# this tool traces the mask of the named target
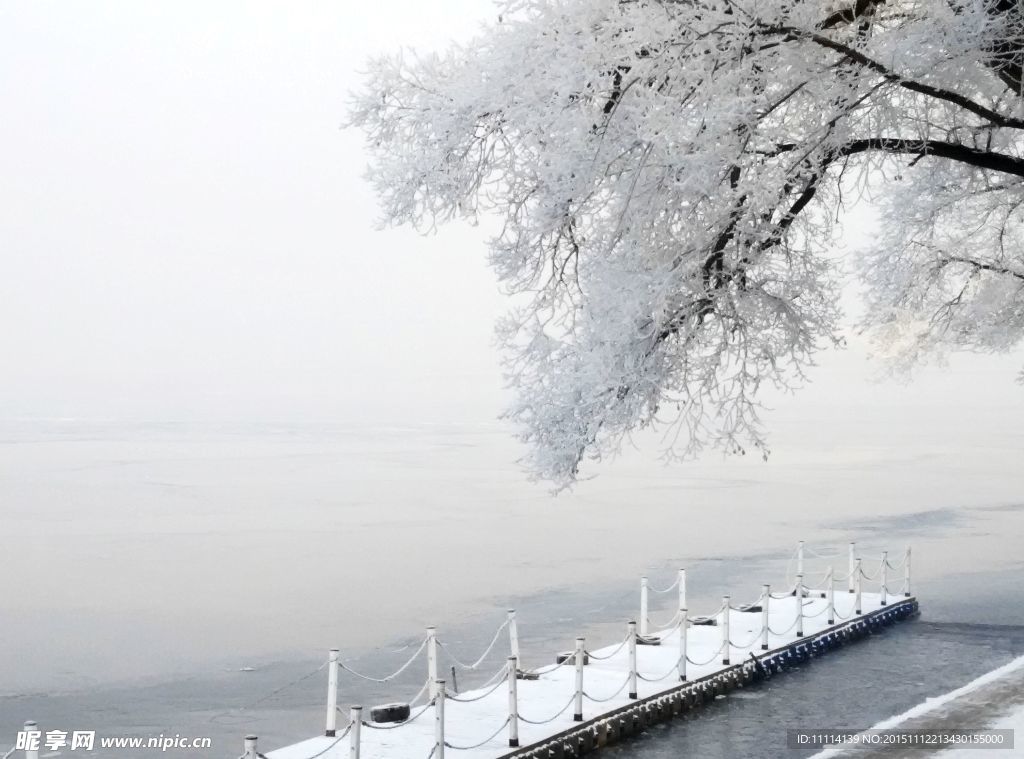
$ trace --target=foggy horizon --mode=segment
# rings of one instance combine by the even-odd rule
[[[0,418],[168,420],[458,420],[492,422],[503,412],[507,397],[493,337],[494,322],[509,306],[485,260],[487,228],[455,223],[425,237],[409,229],[378,229],[379,209],[364,174],[363,134],[343,127],[348,98],[368,57],[407,46],[430,50],[469,36],[492,11],[489,2],[392,2],[352,8],[267,4],[97,4],[9,3],[0,10],[0,62],[9,74],[0,86],[12,117],[0,124],[0,164],[9,180],[0,191],[0,233],[5,241],[0,288],[0,353],[6,362],[0,385]],[[811,375],[813,385],[782,405],[847,402],[911,404],[931,395],[966,405],[1014,400],[1022,357],[956,357],[950,370],[923,371],[912,392],[897,383],[867,381],[876,370],[853,335],[845,356],[822,355],[824,367]],[[971,393],[981,375],[988,386],[983,398]]]

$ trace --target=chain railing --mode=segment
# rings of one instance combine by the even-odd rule
[[[628,687],[628,699],[637,699],[637,681],[654,686],[674,676],[686,681],[686,665],[703,668],[719,663],[713,672],[730,668],[730,653],[753,655],[754,648],[769,649],[771,635],[783,646],[802,639],[806,624],[827,614],[826,630],[838,620],[842,626],[862,613],[863,581],[878,582],[879,598],[868,602],[884,608],[887,597],[910,592],[910,550],[901,561],[890,561],[884,553],[875,572],[865,571],[863,560],[856,556],[855,544],[849,544],[850,572],[838,575],[831,566],[813,582],[805,582],[806,557],[831,561],[843,554],[820,552],[801,543],[788,562],[797,566],[796,580],[783,593],[773,593],[767,585],[753,602],[732,606],[728,595],[711,614],[689,616],[685,604],[686,582],[684,569],[668,587],[650,587],[645,576],[641,583],[641,610],[645,634],[639,635],[635,623],[629,623],[627,636],[616,643],[590,651],[579,637],[575,652],[561,655],[554,664],[528,670],[519,669],[519,643],[514,609],[496,630],[480,655],[470,662],[457,655],[449,642],[438,638],[435,628],[429,628],[425,637],[396,652],[416,646],[412,654],[393,672],[380,676],[365,673],[339,658],[337,650],[316,669],[275,689],[252,703],[258,704],[328,669],[330,690],[337,691],[339,671],[362,680],[380,684],[391,683],[410,669],[427,652],[427,679],[412,700],[405,719],[392,723],[358,720],[337,732],[333,718],[342,711],[336,704],[336,691],[329,700],[328,742],[319,753],[303,759],[317,759],[348,738],[353,747],[351,757],[359,758],[360,727],[373,731],[396,731],[433,712],[435,723],[435,740],[429,756],[443,759],[444,750],[471,751],[489,744],[508,728],[510,745],[518,745],[518,723],[543,726],[562,718],[575,702],[574,720],[582,720],[583,702],[601,705],[620,699]],[[481,740],[464,744],[444,738],[445,702],[449,703],[459,715],[495,695],[503,686],[508,688],[508,716]],[[554,674],[567,666],[575,669],[573,692],[562,708],[540,720],[519,713],[517,681],[523,679],[565,684],[567,677]],[[462,694],[448,692],[438,675],[439,653],[448,658],[460,670],[476,672],[494,652],[507,631],[511,656],[484,684]],[[618,667],[611,662],[629,647],[628,669],[621,684],[612,693],[602,694],[584,688],[584,664],[591,660],[611,673]],[[648,593],[664,594],[679,591],[679,607],[668,622],[650,631],[648,612]],[[651,673],[637,664],[637,643],[659,644],[675,655],[668,671]],[[761,623],[756,630],[749,627],[749,614],[737,619],[746,620],[739,635],[750,635],[749,640],[736,641],[730,633],[731,613],[761,612]],[[793,599],[793,620],[783,629],[777,629],[770,621],[788,618],[771,602]],[[693,639],[693,628],[704,629],[707,623],[717,624],[721,632],[720,641],[710,645],[705,632]],[[886,571],[904,569],[904,581],[897,591]],[[835,584],[848,582],[851,595],[842,594],[843,604],[836,604]],[[823,623],[816,620],[811,633],[819,635]],[[672,660],[660,653],[653,659],[667,664]],[[361,707],[352,707],[353,714],[360,714]],[[0,757],[10,759],[12,751]],[[415,706],[426,695],[427,701]]]

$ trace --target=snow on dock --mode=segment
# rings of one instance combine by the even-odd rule
[[[692,616],[686,608],[685,570],[665,592],[678,591],[678,611],[663,628],[650,629],[647,613],[649,586],[641,582],[641,624],[628,623],[621,641],[597,647],[578,637],[574,651],[558,657],[564,661],[524,671],[520,667],[515,615],[512,611],[479,661],[483,661],[507,629],[511,657],[483,688],[455,694],[437,674],[437,638],[432,629],[404,668],[426,653],[428,676],[421,698],[399,722],[374,722],[358,707],[351,708],[348,727],[338,727],[337,686],[340,671],[357,675],[332,653],[329,670],[327,734],[270,752],[266,759],[439,759],[491,759],[577,756],[643,729],[648,724],[694,708],[736,687],[773,675],[788,664],[824,653],[829,649],[917,613],[917,603],[910,591],[910,550],[899,564],[890,562],[886,556],[863,565],[850,544],[849,572],[837,578],[831,566],[817,584],[805,583],[803,543],[797,551],[797,579],[780,593],[765,585],[757,599],[739,606],[726,596],[718,609],[704,616]],[[259,757],[254,736],[247,737],[244,757]],[[903,586],[893,590],[889,571],[903,569]]]

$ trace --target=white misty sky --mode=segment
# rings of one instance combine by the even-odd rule
[[[452,227],[425,239],[408,230],[377,231],[375,200],[362,177],[366,161],[359,132],[341,131],[348,91],[357,87],[366,57],[406,46],[438,49],[449,39],[464,39],[494,11],[487,0],[376,0],[368,2],[8,2],[0,4],[0,174],[0,416],[177,419],[491,420],[501,408],[500,372],[492,345],[492,321],[506,307],[485,264],[482,230]],[[844,356],[827,359],[805,406],[935,402],[952,397],[961,403],[1019,402],[1015,363],[1004,358],[954,363],[954,371],[928,372],[914,388],[869,385],[862,353],[856,346]]]

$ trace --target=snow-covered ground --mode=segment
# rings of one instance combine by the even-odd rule
[[[1024,746],[1016,741],[1024,742],[1024,704],[1019,704],[1001,717],[984,726],[993,729],[1009,729],[1014,731],[1015,739],[1014,752],[1024,753]],[[988,757],[997,756],[988,751],[964,748],[952,750],[942,754],[943,759],[984,759]]]
[[[1024,743],[1024,655],[1003,666],[982,675],[962,687],[929,699],[900,714],[876,723],[871,729],[899,729],[926,731],[930,729],[1011,729],[1016,731],[1020,741]],[[1002,756],[1024,756],[1024,745],[1017,743],[1011,748],[1004,749],[982,748],[961,748],[932,751],[916,748],[901,750],[888,747],[877,751],[870,749],[828,749],[817,754],[811,759],[828,759],[857,756],[862,759],[916,757],[938,754],[944,759],[997,759]]]
[[[985,727],[993,729],[1009,729],[1014,731],[1015,740],[1014,749],[1008,749],[1012,755],[1024,755],[1024,748],[1021,744],[1024,740],[1024,705],[1018,705],[1002,716],[985,725]],[[990,758],[998,755],[989,750],[963,748],[949,751],[942,753],[942,759],[981,759]]]

